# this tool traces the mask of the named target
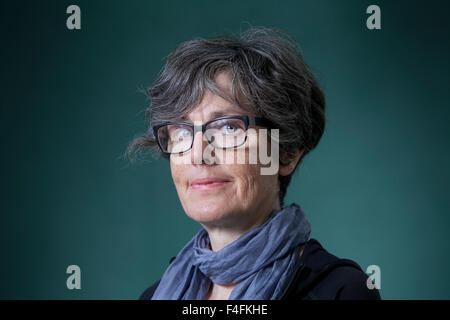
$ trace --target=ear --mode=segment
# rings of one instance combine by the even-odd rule
[[[292,173],[302,156],[305,150],[301,150],[297,149],[294,153],[290,155],[289,159],[288,160],[283,162],[284,164],[282,165],[280,160],[279,174],[283,176],[287,176]]]

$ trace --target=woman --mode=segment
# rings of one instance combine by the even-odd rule
[[[381,299],[376,289],[368,289],[367,276],[355,262],[335,257],[322,248],[317,240],[309,239],[310,225],[299,204],[284,205],[283,200],[293,174],[301,161],[318,143],[323,133],[325,124],[325,98],[314,77],[294,45],[273,29],[251,28],[237,38],[229,36],[188,41],[181,44],[171,53],[161,74],[148,91],[151,104],[146,113],[150,121],[147,134],[130,143],[128,153],[150,147],[159,148],[161,154],[169,159],[173,181],[183,208],[188,216],[201,224],[202,228],[171,261],[162,278],[143,293],[140,299]],[[268,161],[250,161],[270,147],[270,166],[275,165],[275,172],[267,174]]]

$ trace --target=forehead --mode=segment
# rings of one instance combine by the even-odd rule
[[[195,122],[204,122],[216,118],[229,115],[245,115],[249,113],[247,111],[234,104],[233,104],[207,90],[200,104],[193,109],[187,114],[182,118],[185,120]]]
[[[205,90],[202,98],[199,104],[192,109],[187,114],[182,117],[183,120],[191,122],[203,122],[223,116],[234,115],[249,115],[248,111],[244,109],[235,103],[223,98],[209,90]],[[231,79],[229,74],[225,72],[220,72],[215,78],[215,83],[223,93],[231,97]]]
[[[238,102],[233,102],[231,86],[231,77],[230,73],[226,71],[223,71],[216,74],[214,78],[214,82],[217,87],[225,96],[229,97],[228,99],[222,98],[222,97],[207,89],[205,89],[199,103],[186,114],[182,116],[181,121],[191,122],[196,124],[203,123],[210,120],[224,116],[237,115],[249,115],[253,114],[249,105],[244,108],[239,105],[243,103],[246,104],[247,100],[242,98],[242,94],[238,92],[238,96],[234,97],[240,101]]]

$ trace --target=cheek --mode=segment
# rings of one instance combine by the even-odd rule
[[[241,190],[244,201],[251,203],[260,203],[273,200],[277,197],[278,187],[278,175],[261,175],[261,166],[257,165],[251,165],[249,169],[247,169],[247,173],[243,182],[243,189]]]
[[[259,170],[259,166],[255,165],[236,165],[233,171],[237,181],[238,181],[238,192],[237,196],[241,198],[242,201],[251,201],[259,195],[261,190],[263,187],[264,180],[260,174]]]
[[[227,169],[236,179],[236,192],[235,196],[245,203],[250,203],[258,199],[268,198],[272,198],[277,192],[278,174],[270,175],[261,175],[261,167],[266,167],[269,165],[262,165],[258,163],[257,149],[258,150],[256,137],[252,137],[246,142],[248,142],[245,147],[227,151],[228,152],[233,154],[228,155],[232,160],[234,155],[234,159],[245,159],[245,164],[239,164],[225,165]],[[250,162],[249,156],[252,151],[256,153]],[[223,155],[221,159],[223,161]]]
[[[269,195],[275,194],[277,193],[278,179],[278,174],[274,174],[276,175],[261,175],[261,180],[260,182],[263,189],[265,189],[261,191],[265,193],[263,194],[271,194]]]
[[[174,164],[174,163],[171,159],[170,164],[172,177],[174,184],[178,191],[181,191],[184,179],[183,180],[184,174],[184,166],[180,164]]]

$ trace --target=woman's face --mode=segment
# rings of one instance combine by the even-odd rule
[[[260,164],[248,164],[249,149],[255,148],[255,139],[248,139],[244,145],[234,149],[223,149],[215,153],[215,162],[211,164],[203,163],[205,149],[208,145],[201,132],[196,132],[192,149],[181,155],[172,154],[170,159],[172,176],[182,205],[188,216],[202,224],[206,228],[232,228],[238,231],[246,231],[257,225],[261,224],[272,210],[279,209],[278,194],[278,174],[268,175],[261,175]],[[186,122],[190,122],[196,125],[221,116],[234,115],[250,115],[246,111],[232,104],[209,91],[206,91],[199,105],[186,116]],[[227,73],[220,73],[216,78],[216,83],[223,88],[229,89],[230,79]],[[229,160],[231,152],[233,157],[239,157],[239,153],[244,153],[247,160],[245,164],[225,160],[225,155]]]

